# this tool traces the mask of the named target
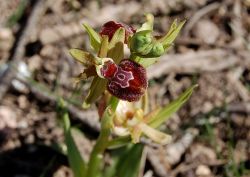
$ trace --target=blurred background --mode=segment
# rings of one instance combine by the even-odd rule
[[[81,25],[84,21],[99,31],[101,25],[109,20],[115,20],[129,24],[136,28],[144,22],[144,13],[152,13],[155,17],[155,35],[162,35],[166,33],[174,19],[188,20],[174,45],[168,53],[161,58],[160,62],[148,69],[150,106],[152,109],[159,105],[167,104],[194,83],[199,84],[188,103],[160,129],[169,131],[174,137],[174,142],[167,146],[156,146],[149,142],[146,147],[147,156],[145,170],[145,176],[150,177],[250,177],[250,42],[250,0],[94,0],[0,0],[0,7],[0,177],[61,177],[72,176],[66,157],[57,151],[57,147],[63,142],[63,132],[57,117],[57,98],[62,97],[69,103],[67,107],[71,116],[73,125],[81,129],[87,138],[78,140],[82,153],[88,156],[93,143],[97,137],[99,124],[95,104],[88,110],[82,110],[81,105],[90,85],[90,80],[85,81],[75,87],[72,78],[82,71],[82,66],[74,61],[67,52],[71,48],[80,48],[91,51],[88,38]]]

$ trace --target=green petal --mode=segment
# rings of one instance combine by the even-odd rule
[[[95,31],[94,29],[87,24],[86,23],[84,24],[83,25],[87,32],[89,36],[90,40],[91,47],[93,48],[95,52],[98,52],[100,48],[101,39],[100,35],[96,32]]]
[[[108,57],[113,59],[115,63],[119,63],[124,57],[124,44],[125,36],[125,32],[124,28],[119,28],[115,33],[112,38],[109,44],[109,49],[107,57],[108,55]]]

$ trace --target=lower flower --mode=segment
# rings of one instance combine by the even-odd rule
[[[135,103],[132,103],[124,101],[120,101],[117,108],[114,119],[114,126],[113,130],[116,135],[121,136],[125,136],[130,135],[133,143],[138,143],[140,139],[140,137],[144,135],[146,136],[155,142],[161,144],[167,144],[171,141],[172,137],[171,136],[151,127],[147,124],[146,117],[144,114],[143,110],[139,108],[135,108],[137,107]]]

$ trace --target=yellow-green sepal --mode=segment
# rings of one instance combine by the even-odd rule
[[[90,43],[93,50],[98,53],[100,48],[101,42],[101,38],[99,34],[90,26],[88,24],[84,23],[83,25],[88,34],[90,39]]]

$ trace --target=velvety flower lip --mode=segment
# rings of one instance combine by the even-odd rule
[[[146,89],[147,89],[148,83],[147,79],[146,70],[144,67],[137,63],[131,60],[127,59],[123,59],[117,66],[115,63],[108,62],[104,64],[103,68],[101,68],[101,74],[102,74],[104,78],[108,79],[108,81],[107,90],[113,95],[123,100],[129,101],[130,102],[134,101],[138,101],[143,94],[144,94]]]
[[[135,33],[136,31],[133,27],[122,23],[113,21],[108,21],[110,22],[105,23],[102,27],[99,34],[102,35],[100,36],[106,35],[110,38],[108,39],[111,40],[113,36],[117,29],[118,30],[120,28],[124,28],[125,30],[125,41],[123,42],[127,43],[127,40],[128,36],[129,36]]]

